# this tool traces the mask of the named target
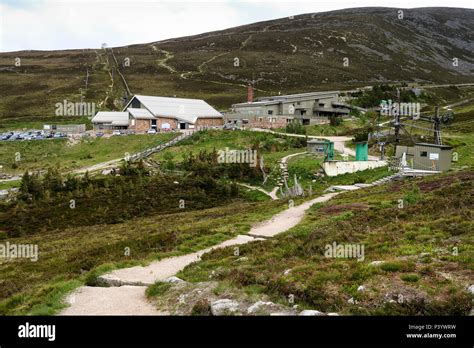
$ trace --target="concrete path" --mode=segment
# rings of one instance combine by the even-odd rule
[[[85,286],[77,289],[67,297],[66,301],[70,306],[61,312],[60,315],[118,315],[122,314],[145,315],[158,315],[163,314],[154,309],[153,305],[147,301],[145,294],[146,286],[175,275],[193,262],[199,261],[204,254],[214,249],[243,244],[263,239],[259,237],[269,238],[286,231],[299,223],[303,217],[305,212],[312,204],[327,201],[339,193],[329,193],[322,196],[283,211],[277,214],[270,219],[252,228],[248,235],[241,235],[212,247],[196,252],[180,256],[167,258],[151,263],[147,266],[139,266],[115,270],[99,277],[99,281],[111,287],[93,287]]]

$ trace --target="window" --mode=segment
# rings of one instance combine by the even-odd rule
[[[425,151],[421,151],[420,153],[420,157],[427,157],[427,152]]]
[[[259,122],[262,122],[263,121],[263,117],[259,117]]]
[[[249,122],[249,120],[247,119],[242,119],[242,123],[244,124],[248,124]]]
[[[296,105],[300,105],[301,104],[298,100],[298,102],[296,102]]]
[[[132,118],[131,123],[132,126],[135,126],[135,119]]]
[[[268,110],[268,115],[272,115],[273,114],[273,110]]]

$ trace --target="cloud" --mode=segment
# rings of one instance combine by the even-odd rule
[[[366,0],[357,2],[346,0],[288,2],[283,0],[236,1],[224,0],[209,0],[204,2],[193,0],[182,1],[152,0],[131,1],[117,0],[77,0],[73,1],[57,0],[0,0],[0,51],[39,49],[95,48],[106,42],[110,46],[118,46],[157,41],[175,37],[197,34],[255,22],[304,13],[325,11],[358,6],[394,6],[393,0]],[[416,6],[443,6],[444,0],[418,0]],[[454,0],[449,6],[470,7],[466,0]],[[399,0],[396,5],[402,7],[411,7],[412,0]]]

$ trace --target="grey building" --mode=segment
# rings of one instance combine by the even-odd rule
[[[43,125],[43,129],[47,132],[55,132],[66,133],[77,134],[84,133],[86,130],[86,125],[84,124],[76,124],[56,125],[55,124],[49,125],[45,125],[47,124]]]
[[[414,154],[413,165],[414,169],[432,170],[439,171],[448,171],[451,165],[452,159],[452,146],[431,144],[427,143],[417,143],[414,147]]]
[[[233,104],[231,112],[226,115],[226,119],[228,122],[234,119],[256,118],[262,120],[279,116],[288,119],[300,119],[304,125],[319,123],[334,115],[341,116],[345,116],[350,113],[351,107],[340,100],[339,91],[326,91],[324,92],[316,92],[286,95],[271,96],[258,98],[254,101],[243,103]]]
[[[396,157],[400,159],[405,152],[407,163],[413,164],[413,169],[422,170],[442,171],[444,172],[449,170],[452,162],[452,147],[445,145],[439,145],[427,143],[416,143],[415,146],[409,146],[397,145],[396,150]]]

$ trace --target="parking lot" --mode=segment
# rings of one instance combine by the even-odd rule
[[[68,136],[64,133],[58,132],[46,132],[42,130],[32,130],[30,131],[12,131],[0,134],[0,141],[19,141],[40,140],[56,138],[64,138]]]

